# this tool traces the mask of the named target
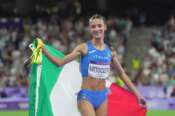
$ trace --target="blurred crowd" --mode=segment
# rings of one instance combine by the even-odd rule
[[[77,19],[72,17],[67,18],[63,18],[56,15],[53,15],[48,17],[38,18],[0,18],[0,87],[28,86],[28,78],[30,71],[30,63],[24,63],[30,56],[31,52],[28,46],[36,37],[41,37],[46,43],[50,44],[57,49],[65,53],[69,53],[75,46],[90,39],[88,28],[88,18],[81,18]],[[149,49],[145,55],[143,61],[139,61],[137,58],[130,62],[134,62],[133,68],[135,72],[131,75],[128,76],[134,76],[135,83],[143,85],[160,84],[160,85],[175,84],[175,20],[172,16],[165,26],[159,27],[153,27],[152,36]],[[105,39],[115,48],[118,53],[118,57],[123,66],[128,65],[124,63],[124,59],[128,46],[128,39],[133,39],[129,36],[132,34],[133,24],[129,17],[120,18],[116,17],[108,17],[106,21],[108,28]]]
[[[154,84],[161,85],[165,85],[163,86],[170,85],[175,85],[175,18],[172,16],[164,26],[160,27],[155,27],[157,26],[152,27],[152,35],[150,39],[150,45],[148,50],[144,56],[144,58],[142,64],[138,69],[137,65],[135,68],[137,71],[136,75],[135,73],[136,78],[136,82],[139,84],[150,85],[156,85]],[[139,64],[139,60],[135,59],[136,64]]]
[[[36,37],[42,38],[46,43],[50,44],[57,49],[65,53],[65,54],[71,51],[77,44],[90,40],[90,36],[88,30],[88,19],[79,18],[81,19],[66,18],[62,19],[62,18],[55,15],[51,15],[53,16],[48,17],[32,19],[28,18],[0,18],[0,87],[26,86],[28,85],[28,75],[30,71],[30,63],[24,63],[30,57],[31,53],[28,46]],[[122,61],[122,58],[125,52],[126,42],[129,35],[129,31],[130,31],[132,27],[132,23],[129,18],[125,18],[119,19],[115,17],[111,17],[107,20],[108,28],[107,34],[106,36],[106,40],[115,45],[119,53],[120,60]]]

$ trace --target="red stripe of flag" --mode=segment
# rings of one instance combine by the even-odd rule
[[[137,99],[134,95],[134,94],[123,88],[118,86],[117,85],[113,83],[110,88],[111,90],[111,94],[108,95],[108,116],[146,116],[147,109],[140,106],[138,103]]]

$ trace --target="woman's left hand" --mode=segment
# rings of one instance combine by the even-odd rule
[[[147,108],[146,101],[142,95],[138,95],[137,98],[140,106],[145,108],[146,106]]]

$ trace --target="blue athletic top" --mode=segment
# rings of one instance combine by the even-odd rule
[[[110,69],[110,65],[112,57],[112,53],[108,46],[108,45],[105,44],[105,49],[103,50],[99,50],[94,47],[92,41],[89,41],[85,44],[87,44],[87,54],[83,56],[81,56],[80,61],[80,70],[82,77],[86,77],[90,76],[94,78],[100,78],[104,79],[109,75]]]

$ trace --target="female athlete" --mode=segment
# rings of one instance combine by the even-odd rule
[[[119,62],[117,58],[117,53],[107,45],[104,41],[105,31],[107,30],[107,26],[105,20],[102,15],[94,14],[89,20],[89,29],[91,37],[91,39],[85,43],[80,44],[70,53],[63,58],[65,59],[60,59],[51,55],[46,48],[43,47],[43,51],[46,56],[53,62],[57,65],[60,66],[64,65],[80,56],[80,70],[82,77],[82,85],[77,97],[78,108],[82,116],[107,116],[107,98],[108,90],[106,87],[106,80],[109,75],[111,64],[113,64],[121,78],[132,92],[136,95],[140,104],[145,105],[145,103],[144,99],[141,94],[137,91],[135,86],[134,85],[130,80]]]

